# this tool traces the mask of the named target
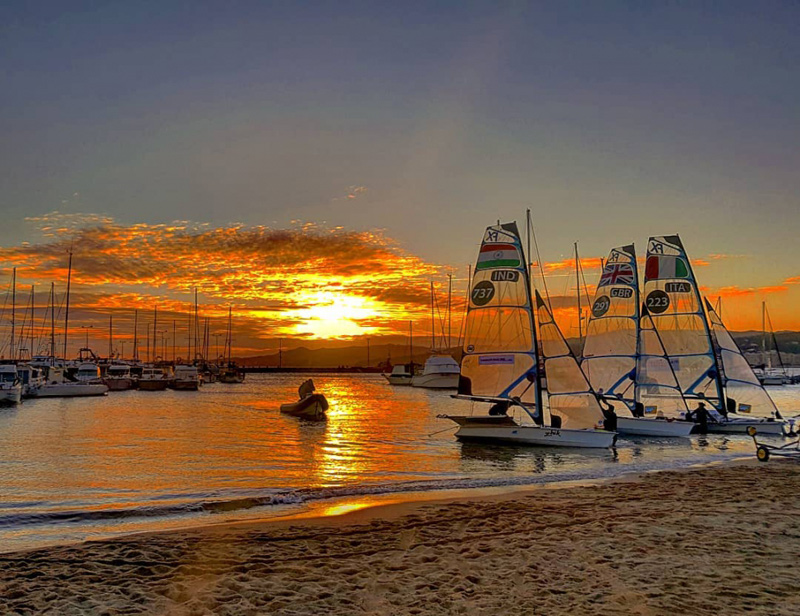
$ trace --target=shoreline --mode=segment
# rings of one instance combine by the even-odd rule
[[[792,614],[800,604],[795,568],[800,539],[800,466],[788,460],[762,464],[746,459],[731,463],[627,475],[584,485],[558,485],[473,497],[394,503],[324,518],[299,518],[225,524],[185,530],[135,534],[116,539],[0,555],[0,591],[12,612],[113,613],[142,611],[173,614],[217,613],[336,614],[514,613],[565,614],[715,614],[719,613]]]

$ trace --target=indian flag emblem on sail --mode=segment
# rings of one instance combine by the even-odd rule
[[[519,252],[514,244],[506,244],[494,243],[492,244],[484,244],[481,248],[476,267],[476,269],[481,269],[503,267],[519,267],[521,263]]]
[[[688,278],[689,274],[686,262],[681,257],[667,256],[649,256],[646,262],[645,275],[646,279],[651,280],[682,278]]]

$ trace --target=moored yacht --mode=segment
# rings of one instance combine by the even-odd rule
[[[407,386],[411,385],[411,382],[414,375],[413,372],[413,364],[397,364],[399,365],[394,365],[391,372],[383,374],[384,378],[392,385]]]
[[[165,373],[161,367],[146,366],[142,368],[142,373],[138,381],[139,389],[147,391],[161,391],[166,390],[170,382],[170,378]]]
[[[135,381],[132,375],[130,366],[126,364],[110,364],[107,369],[106,374],[103,381],[111,391],[120,391],[132,389],[135,385]]]
[[[174,377],[171,382],[170,387],[175,390],[196,391],[200,388],[200,377],[197,367],[188,365],[176,365],[174,371]]]
[[[9,404],[18,404],[21,400],[23,387],[18,374],[16,365],[12,364],[4,364],[0,366],[0,403]]]
[[[421,374],[415,375],[411,378],[411,386],[416,387],[443,389],[458,389],[460,370],[459,364],[453,358],[448,355],[433,355],[426,360]]]

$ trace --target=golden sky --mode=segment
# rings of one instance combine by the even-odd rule
[[[285,229],[237,224],[222,226],[186,222],[123,225],[104,215],[53,213],[29,220],[39,229],[35,240],[0,248],[0,264],[9,289],[12,267],[17,269],[17,336],[22,329],[30,336],[30,284],[35,286],[37,312],[32,329],[35,336],[48,334],[46,309],[50,282],[55,283],[59,336],[63,325],[63,297],[66,286],[68,254],[72,249],[70,348],[76,350],[89,334],[90,344],[105,355],[108,345],[108,319],[113,318],[116,351],[124,340],[130,353],[135,309],[139,309],[139,344],[143,347],[147,329],[157,306],[159,336],[171,348],[173,320],[178,349],[185,348],[196,288],[201,322],[209,317],[212,349],[224,339],[229,305],[233,311],[234,354],[274,353],[281,338],[283,347],[352,344],[353,340],[404,343],[412,320],[418,345],[430,345],[430,282],[436,290],[436,331],[440,335],[449,330],[446,315],[449,275],[453,277],[451,333],[457,345],[469,263],[430,263],[406,250],[383,231],[356,231],[301,222]],[[799,329],[792,307],[800,294],[800,275],[763,287],[713,286],[706,282],[721,278],[727,281],[746,255],[699,254],[691,259],[703,290],[713,301],[722,296],[724,320],[735,330],[760,329],[760,301],[767,300],[775,329]],[[575,258],[544,262],[544,272],[555,315],[566,336],[577,336]],[[600,270],[601,256],[581,257],[584,318]],[[10,300],[6,298],[2,325],[8,338]],[[543,290],[542,274],[535,274],[535,284]],[[464,240],[475,244],[482,230],[476,230],[476,237]]]

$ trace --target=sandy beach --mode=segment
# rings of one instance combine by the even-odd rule
[[[442,503],[408,503],[330,518],[276,523],[253,523],[133,536],[124,539],[0,555],[0,612],[15,614],[265,614],[680,614],[797,614],[800,610],[800,465],[779,461],[760,465],[748,463],[655,474],[599,485],[551,489]]]

